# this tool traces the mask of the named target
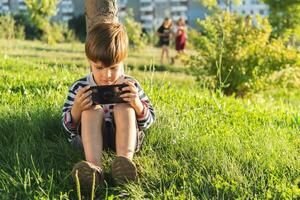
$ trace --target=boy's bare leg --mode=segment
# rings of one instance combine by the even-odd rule
[[[81,121],[81,131],[82,141],[84,149],[86,160],[96,165],[101,167],[101,157],[103,145],[102,130],[103,116],[103,112],[101,108],[96,108],[94,109],[86,110],[82,112]]]
[[[117,156],[123,156],[132,159],[134,154],[136,143],[137,136],[136,125],[136,117],[134,109],[128,104],[126,103],[122,103],[120,104],[116,104],[114,107],[114,117],[116,125],[116,150]]]

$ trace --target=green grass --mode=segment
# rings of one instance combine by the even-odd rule
[[[139,179],[137,183],[115,188],[110,181],[109,169],[113,156],[110,152],[104,154],[104,168],[107,173],[107,186],[97,192],[98,199],[240,199],[300,199],[300,193],[300,105],[300,94],[293,92],[292,97],[280,95],[274,92],[253,95],[244,99],[236,99],[232,97],[222,97],[197,86],[193,77],[178,73],[145,71],[134,70],[139,65],[152,63],[148,54],[134,52],[129,57],[127,62],[135,67],[127,73],[136,76],[150,97],[156,110],[157,120],[154,126],[149,130],[141,152],[136,155],[134,160],[138,165]],[[83,153],[70,147],[66,135],[61,126],[61,109],[71,83],[88,72],[82,44],[68,44],[49,46],[38,42],[12,41],[0,41],[0,48],[0,167],[0,199],[77,199],[77,193],[70,181],[70,171],[77,161],[84,159]],[[153,49],[155,55],[159,55],[159,50]]]

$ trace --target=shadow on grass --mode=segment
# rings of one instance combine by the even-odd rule
[[[67,136],[61,125],[61,120],[59,111],[54,111],[50,108],[40,108],[30,111],[23,111],[5,113],[0,116],[0,148],[2,149],[0,153],[0,180],[4,180],[0,184],[5,188],[1,190],[1,196],[5,199],[33,199],[37,197],[41,198],[47,194],[51,197],[58,198],[61,194],[65,194],[71,199],[77,199],[77,194],[73,183],[70,174],[74,164],[84,159],[83,151],[72,147],[67,140]],[[120,191],[114,187],[110,171],[106,171],[105,178],[108,187],[97,190],[97,198],[103,199],[107,196],[117,196]],[[26,182],[30,179],[30,183]]]
[[[75,68],[88,68],[86,64],[84,62],[83,63],[81,59],[78,59],[79,62],[77,64],[74,60],[74,62],[66,62],[62,63],[50,61],[49,60],[44,63],[47,63],[47,66],[50,67],[58,67],[70,69]]]
[[[6,189],[2,194],[6,193],[7,199],[11,199],[17,197],[17,199],[34,199],[35,195],[43,190],[54,196],[58,196],[60,192],[64,192],[68,193],[72,189],[69,183],[70,178],[69,174],[73,164],[84,157],[82,153],[69,147],[66,135],[63,131],[60,124],[60,117],[58,113],[54,113],[49,108],[44,110],[42,109],[32,112],[27,112],[17,113],[11,112],[0,116],[0,128],[1,132],[0,139],[0,147],[2,150],[0,153],[1,162],[0,167],[2,171],[0,179],[7,180],[4,184]],[[26,184],[30,184],[31,188],[26,188]],[[26,181],[30,179],[30,183]]]
[[[28,54],[12,54],[12,56],[22,58],[30,58],[43,59],[47,58],[48,59],[52,59],[48,57],[50,56],[45,54],[44,55],[40,55],[34,54],[36,55]],[[84,59],[84,57],[75,57],[73,56],[71,57],[72,61],[83,61]],[[52,56],[55,57],[57,56]],[[67,58],[69,58],[68,56]]]
[[[17,47],[20,47],[18,48],[25,49],[40,51],[55,52],[75,53],[84,53],[84,50],[67,49],[63,48],[57,48],[51,47],[53,48],[48,47],[44,47],[30,46],[21,45]]]
[[[155,64],[151,66],[143,65],[141,65],[137,66],[137,69],[141,71],[152,71],[165,72],[165,71],[177,73],[186,73],[186,70],[184,68],[180,68],[175,66],[169,65],[163,65]],[[127,66],[132,69],[133,68],[135,67],[133,66],[129,66],[131,65]]]

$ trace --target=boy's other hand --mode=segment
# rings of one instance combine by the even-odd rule
[[[85,110],[90,109],[92,106],[92,96],[91,98],[92,91],[90,90],[90,86],[86,86],[82,88],[81,88],[76,95],[75,98],[73,107],[75,107],[81,111],[81,112]]]
[[[90,90],[90,86],[85,86],[79,90],[75,97],[73,106],[72,107],[71,114],[74,121],[77,122],[80,120],[81,114],[84,110],[87,110],[92,108],[92,105],[93,103],[91,95],[92,91]]]
[[[126,80],[123,82],[129,86],[123,88],[122,91],[126,91],[128,92],[121,95],[119,96],[125,101],[129,103],[134,109],[139,116],[143,111],[143,107],[144,108],[142,103],[139,97],[138,90],[135,85],[133,81]]]

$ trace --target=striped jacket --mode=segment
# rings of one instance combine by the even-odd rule
[[[66,131],[70,133],[69,141],[78,134],[79,124],[73,123],[71,113],[71,109],[74,102],[75,96],[80,89],[88,85],[93,86],[97,86],[91,73],[90,74],[74,82],[69,89],[69,91],[66,102],[64,104],[62,112],[62,124]],[[142,131],[150,127],[154,123],[155,119],[155,115],[154,110],[148,97],[143,90],[138,82],[132,77],[125,75],[125,79],[134,81],[137,88],[140,99],[144,107],[143,115],[136,115],[137,125],[140,131]],[[111,120],[113,109],[113,104],[102,105],[104,112],[104,118],[106,121]]]

